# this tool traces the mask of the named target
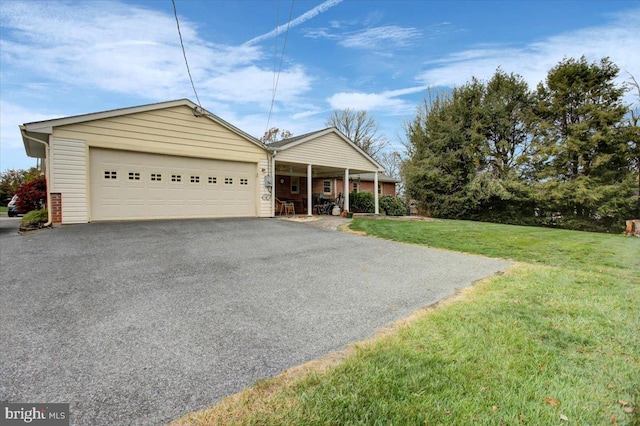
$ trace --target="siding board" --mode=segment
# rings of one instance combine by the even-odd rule
[[[312,140],[305,142],[287,149],[278,153],[277,160],[306,164],[312,159],[312,165],[345,168],[373,172],[377,171],[377,167],[366,158],[359,152],[334,133],[330,133]]]
[[[51,192],[62,193],[62,224],[86,223],[88,219],[87,204],[87,186],[86,177],[87,173],[86,162],[86,143],[82,140],[77,140],[58,138],[52,138],[51,149]]]
[[[58,127],[54,129],[54,137],[85,140],[89,147],[95,147],[186,156],[249,162],[257,162],[267,157],[265,151],[259,146],[206,117],[194,117],[190,108],[186,106],[177,106],[172,108],[108,118]]]

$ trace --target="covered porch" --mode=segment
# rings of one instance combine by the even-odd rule
[[[332,214],[332,206],[337,205],[341,211],[351,211],[350,206],[349,194],[354,190],[354,182],[360,183],[352,179],[351,175],[372,172],[367,170],[331,167],[282,161],[274,161],[274,184],[273,188],[274,200],[274,215],[291,213],[308,215],[319,214]],[[378,191],[374,191],[375,213],[379,213],[379,200]],[[374,188],[378,187],[377,178],[378,174],[374,172]],[[287,207],[289,203],[293,203],[293,208]]]
[[[358,147],[336,128],[329,128],[287,139],[270,144],[267,149],[270,155],[271,176],[273,177],[272,196],[272,207],[274,215],[282,212],[311,215],[321,213],[319,206],[322,206],[325,214],[327,205],[333,203],[339,206],[342,211],[350,211],[349,195],[353,188],[350,176],[354,174],[366,173],[373,174],[375,184],[373,188],[377,188],[378,174],[384,170],[376,161]],[[375,190],[375,213],[379,212],[378,194]]]

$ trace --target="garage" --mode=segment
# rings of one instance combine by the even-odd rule
[[[90,184],[91,216],[93,221],[110,220],[219,217],[256,217],[256,164],[123,151],[92,148],[90,152]]]
[[[241,217],[273,217],[275,212],[274,187],[289,182],[288,191],[281,196],[299,203],[298,211],[312,215],[313,192],[344,194],[344,209],[349,211],[350,173],[367,173],[373,175],[373,188],[377,183],[377,176],[384,168],[337,129],[329,128],[290,138],[268,146],[261,141],[187,99],[170,101],[27,123],[19,126],[27,156],[41,159],[41,169],[47,177],[48,224],[75,224],[99,221]],[[300,179],[306,179],[306,192],[300,188]],[[345,182],[338,188],[337,181]]]
[[[29,123],[20,126],[27,155],[45,160],[42,164],[47,177],[48,201],[51,223],[70,224],[99,221],[195,218],[244,217],[272,217],[271,187],[267,178],[270,174],[270,165],[265,145],[255,138],[187,99],[178,100]]]

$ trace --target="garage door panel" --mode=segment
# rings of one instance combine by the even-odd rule
[[[159,155],[99,149],[90,149],[91,181],[91,220],[116,220],[191,217],[256,216],[256,179],[250,177],[256,174],[256,164]]]

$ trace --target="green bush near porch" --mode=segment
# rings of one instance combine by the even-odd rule
[[[375,202],[373,193],[367,192],[351,192],[349,202],[350,211],[354,213],[375,213]]]
[[[380,197],[379,203],[380,211],[388,216],[403,216],[407,215],[408,207],[405,202],[397,197],[388,195]]]

